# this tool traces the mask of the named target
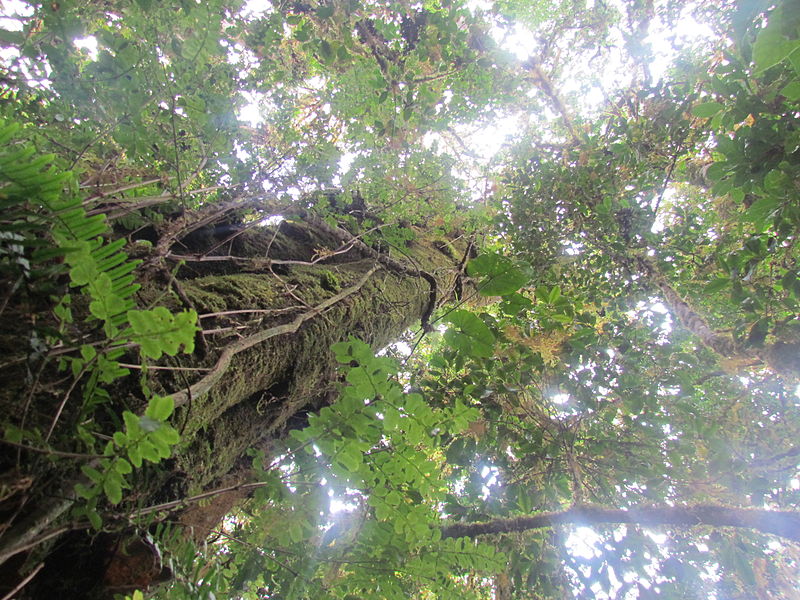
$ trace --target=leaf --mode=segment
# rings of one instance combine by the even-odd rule
[[[793,81],[785,86],[779,93],[786,98],[791,101],[795,101],[800,100],[800,81]]]
[[[692,114],[700,118],[709,118],[714,116],[724,108],[724,105],[715,101],[707,102],[696,105],[692,108]]]
[[[90,488],[81,483],[77,483],[74,487],[76,494],[81,497],[88,500],[97,495],[96,488]]]
[[[714,280],[705,286],[704,291],[705,294],[711,294],[720,290],[730,284],[730,277],[719,277]]]
[[[92,527],[97,530],[101,529],[102,525],[102,520],[100,516],[96,510],[87,510],[86,515],[89,520]]]
[[[150,462],[157,463],[161,461],[161,456],[157,449],[153,444],[146,440],[142,440],[139,445],[140,452],[142,457]]]
[[[82,345],[80,351],[81,355],[86,362],[91,361],[97,354],[97,353],[94,347],[89,345]]]
[[[128,474],[132,472],[132,468],[130,463],[123,458],[119,457],[114,461],[114,468],[119,475],[124,475]]]
[[[758,35],[753,45],[753,61],[756,67],[756,75],[778,64],[795,52],[800,46],[800,41],[787,39],[781,32],[781,22],[784,17],[782,9],[776,9],[769,16],[768,25]]]
[[[145,412],[146,416],[157,421],[166,421],[172,413],[174,409],[174,401],[172,396],[164,396],[154,395],[150,400],[147,408]]]
[[[101,484],[104,478],[102,474],[96,469],[88,465],[81,466],[81,471],[92,481],[97,484]]]
[[[141,468],[142,464],[142,454],[140,449],[137,445],[133,445],[127,448],[127,453],[128,457],[133,466],[137,468]]]
[[[17,443],[21,442],[23,438],[23,430],[13,425],[10,424],[5,427],[4,433],[4,438],[10,442]]]
[[[330,43],[326,40],[320,40],[319,47],[320,53],[323,59],[326,63],[330,61],[333,57],[333,51]]]
[[[122,489],[119,480],[110,476],[105,479],[103,486],[104,491],[110,502],[116,505],[122,500]]]
[[[756,225],[757,229],[762,232],[765,229],[774,213],[777,210],[779,203],[778,199],[771,195],[767,195],[760,198],[749,207],[745,214],[745,220]]]
[[[482,320],[472,313],[464,310],[458,310],[449,314],[445,320],[455,326],[455,328],[449,328],[444,335],[445,340],[453,347],[471,356],[488,358],[492,356],[495,341],[495,337],[489,328]]]
[[[343,363],[349,363],[354,360],[361,364],[366,364],[374,358],[374,352],[369,345],[351,336],[347,342],[341,342],[333,344],[331,348],[335,355],[338,362]]]
[[[25,41],[25,36],[24,32],[20,31],[11,31],[4,29],[0,28],[0,42],[6,45],[13,46],[18,46],[22,45]]]
[[[319,7],[316,11],[316,15],[321,19],[327,19],[334,15],[334,7],[331,3],[331,5],[323,5]]]
[[[179,432],[174,428],[164,423],[162,423],[160,428],[151,435],[155,435],[165,443],[169,445],[174,445],[179,443],[181,438]]]
[[[174,315],[164,307],[157,307],[152,310],[131,310],[126,313],[132,329],[131,339],[140,346],[143,355],[157,360],[165,353],[171,356],[175,355],[182,345],[184,353],[191,353],[194,349],[194,338],[196,330],[197,314],[194,310],[186,311]]]
[[[122,416],[125,424],[127,436],[129,438],[136,438],[141,430],[139,419],[139,417],[130,411],[124,411]]]
[[[529,277],[510,259],[498,254],[484,254],[470,261],[467,270],[468,274],[472,276],[482,275],[486,278],[479,283],[479,294],[486,296],[504,296],[513,293],[529,282]]]
[[[112,282],[110,276],[106,273],[100,273],[94,281],[88,284],[88,288],[93,299],[89,306],[91,314],[100,320],[107,320],[116,315],[124,311],[127,307],[124,299],[112,291]]]

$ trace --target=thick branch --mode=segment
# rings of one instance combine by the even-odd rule
[[[655,264],[645,257],[638,257],[637,260],[640,272],[661,292],[666,303],[676,316],[684,327],[697,336],[704,345],[721,356],[729,358],[738,355],[738,350],[731,336],[718,333],[711,328],[702,316],[698,313],[682,298],[661,273]]]
[[[631,508],[627,510],[607,508],[595,505],[579,505],[564,511],[542,513],[530,516],[494,520],[480,523],[459,523],[442,527],[442,538],[474,537],[482,535],[519,532],[550,527],[561,524],[569,524],[589,526],[601,524],[620,523],[642,525],[663,525],[684,527],[701,526],[746,528],[800,542],[800,513],[792,511],[773,511],[758,509],[735,508],[711,505],[702,505],[675,507],[667,506],[651,506]]]

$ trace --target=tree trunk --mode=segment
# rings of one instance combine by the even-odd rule
[[[177,408],[172,421],[183,438],[166,469],[150,470],[135,481],[132,501],[145,506],[198,493],[221,483],[232,485],[247,477],[248,449],[269,447],[271,442],[305,421],[305,415],[335,400],[336,369],[330,346],[353,335],[378,350],[421,320],[426,328],[433,309],[459,292],[468,245],[416,230],[410,232],[415,239],[397,248],[375,235],[376,250],[346,231],[307,214],[282,222],[277,228],[206,225],[198,232],[199,215],[188,218],[184,227],[172,227],[172,234],[163,234],[146,263],[152,273],[140,292],[142,306],[155,302],[173,309],[192,308],[199,312],[204,333],[194,354],[178,366],[197,370],[150,370],[148,384],[158,394],[172,394]],[[105,589],[123,590],[126,586],[142,586],[143,581],[120,581],[130,569],[111,560],[119,539],[102,539],[93,547],[83,533],[61,542],[59,555],[70,568],[54,555],[26,589],[35,598],[59,579],[58,588],[85,599],[92,584],[106,577]],[[20,566],[19,558],[32,548],[41,557],[40,541],[54,542],[64,515],[74,502],[74,478],[60,484],[38,482],[47,498],[31,512],[20,515],[0,539],[0,562],[19,555],[7,564],[2,583],[16,578],[7,572]],[[213,503],[199,519],[209,530],[230,508],[237,495],[231,494],[228,501]],[[133,376],[119,409],[142,404]],[[165,276],[177,261],[183,261],[175,278],[167,281]],[[71,583],[63,581],[65,571],[79,576]],[[162,576],[157,570],[150,581]]]

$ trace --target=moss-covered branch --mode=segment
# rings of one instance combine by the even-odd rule
[[[604,524],[628,524],[652,526],[659,525],[686,527],[704,526],[746,528],[800,542],[800,513],[793,511],[774,511],[759,509],[736,508],[713,505],[673,506],[649,506],[626,509],[615,509],[594,505],[578,505],[567,510],[474,523],[461,523],[443,526],[441,530],[443,538],[475,537],[484,535],[521,532],[567,524],[589,526]]]

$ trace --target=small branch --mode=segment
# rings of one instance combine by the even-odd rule
[[[142,370],[142,369],[151,370],[180,371],[193,371],[204,372],[210,370],[207,368],[179,367],[148,365],[144,368],[142,365],[123,363],[118,363],[118,366],[126,368]]]
[[[86,202],[114,195],[126,191],[158,183],[162,181],[162,178],[153,178],[124,185],[108,191],[98,192],[98,194],[87,199]],[[97,188],[105,186],[116,185],[116,182],[105,184],[92,184],[81,187],[88,188]]]
[[[253,482],[249,483],[243,483],[207,491],[193,496],[140,509],[130,514],[128,518],[133,519],[154,513],[181,507],[229,492],[255,489],[269,485],[272,482]]]
[[[298,307],[294,306],[278,309],[247,309],[224,311],[202,314],[198,316],[198,319],[217,318],[215,317],[243,314],[276,314],[298,310]]]
[[[87,454],[61,451],[46,448],[39,448],[16,442],[4,439],[0,439],[0,443],[4,444],[25,450],[55,456],[68,458],[85,459],[89,460],[94,459],[99,459],[106,458],[102,455]]]
[[[91,363],[87,363],[82,367],[80,372],[76,377],[66,392],[58,408],[47,433],[44,439],[46,443],[50,438],[71,395],[77,385]]]
[[[570,136],[575,144],[580,144],[580,139],[577,133],[568,109],[564,102],[555,89],[550,78],[541,68],[539,61],[535,58],[531,57],[522,65],[525,70],[531,73],[533,77],[533,81],[551,102],[560,116],[563,123]]]
[[[24,588],[38,573],[44,566],[45,562],[41,562],[16,586],[7,594],[3,596],[2,600],[12,600],[18,592]]]

